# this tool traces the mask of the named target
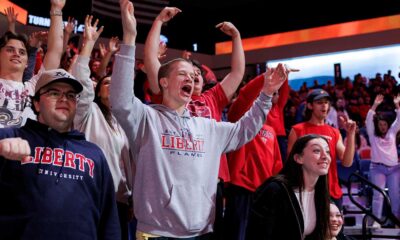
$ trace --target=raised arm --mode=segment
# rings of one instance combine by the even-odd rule
[[[90,56],[95,44],[103,30],[103,26],[97,29],[98,19],[92,24],[93,20],[93,16],[86,16],[85,21],[85,27],[83,35],[83,42],[81,51],[76,62],[72,68],[72,73],[75,77],[83,86],[83,90],[80,95],[80,98],[77,104],[77,108],[75,117],[74,122],[79,128],[89,114],[91,114],[91,105],[93,102],[95,96],[92,82],[90,78],[90,73],[89,64]]]
[[[55,69],[59,67],[63,51],[63,29],[62,12],[64,5],[65,7],[66,0],[51,0],[50,20],[50,27],[48,37],[48,47],[46,55],[45,55],[43,64],[45,69],[48,70]]]
[[[396,96],[395,96],[393,101],[396,108],[396,118],[395,120],[390,127],[390,129],[389,130],[394,132],[396,135],[400,128],[400,94]]]
[[[123,25],[123,42],[120,46],[120,51],[116,54],[113,69],[112,78],[110,89],[110,98],[111,108],[113,113],[125,131],[132,147],[132,142],[137,132],[137,126],[138,128],[137,120],[140,116],[144,105],[133,95],[134,81],[135,48],[136,30],[136,20],[134,16],[134,8],[132,3],[127,0],[120,0],[122,25]]]
[[[38,32],[34,32],[29,36],[28,41],[29,45],[28,54],[28,65],[26,69],[24,71],[23,78],[23,82],[30,80],[33,76],[34,74],[34,70],[36,63],[36,57],[38,49],[41,47],[42,43],[46,41],[48,32],[46,31],[40,31]]]
[[[242,146],[254,138],[264,124],[267,115],[272,105],[271,101],[273,93],[279,89],[287,78],[288,72],[282,64],[279,64],[276,69],[267,69],[265,74],[264,81],[261,93],[252,106],[238,121],[234,123],[234,127],[230,131],[228,135],[224,132],[216,132],[221,143],[224,142],[227,144],[224,148],[224,152],[235,150]],[[225,124],[232,124],[230,123],[222,123]]]
[[[63,53],[67,50],[68,42],[75,28],[75,19],[72,17],[68,17],[68,21],[64,28],[63,43]]]
[[[8,31],[9,31],[15,34],[16,32],[16,20],[18,16],[18,13],[15,13],[15,11],[13,7],[8,7],[4,10],[7,18],[8,27]]]
[[[102,57],[100,66],[97,72],[97,75],[101,77],[102,77],[106,76],[107,72],[106,72],[108,64],[109,63],[111,58],[118,50],[118,44],[119,40],[118,37],[112,37],[109,41],[108,45],[108,49],[104,44],[99,44],[100,51],[101,57]]]
[[[356,123],[352,120],[341,116],[340,119],[346,131],[347,135],[346,147],[345,145],[344,147],[343,141],[341,135],[339,135],[339,140],[336,147],[337,157],[343,161],[341,162],[344,167],[349,167],[352,165],[354,157],[355,149],[355,141]]]
[[[367,133],[369,136],[373,136],[374,134],[375,128],[373,120],[373,118],[376,113],[376,109],[383,101],[384,97],[382,94],[378,94],[375,99],[373,104],[369,110],[367,114],[365,122],[367,131]]]
[[[182,11],[180,9],[173,7],[165,7],[155,19],[146,39],[144,50],[144,63],[151,91],[155,94],[160,94],[160,89],[158,83],[158,71],[161,65],[158,56],[159,49],[161,28],[164,23],[169,21],[177,14]]]
[[[227,98],[230,100],[233,96],[240,84],[243,78],[245,67],[245,60],[244,51],[242,45],[240,33],[237,29],[232,23],[228,22],[223,22],[215,26],[227,35],[232,37],[232,43],[233,41],[232,47],[231,68],[231,72],[227,74],[221,83],[221,87],[222,87]]]

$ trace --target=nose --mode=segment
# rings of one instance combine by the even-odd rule
[[[187,74],[187,78],[185,80],[188,82],[193,82],[195,77],[196,77],[198,76],[194,76],[190,74]]]

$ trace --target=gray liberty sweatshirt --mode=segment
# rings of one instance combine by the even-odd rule
[[[136,172],[133,190],[134,206],[135,215],[138,221],[137,230],[144,232],[167,237],[185,238],[201,235],[212,231],[215,213],[215,202],[220,156],[223,153],[235,150],[249,141],[259,132],[271,107],[271,98],[261,93],[250,110],[237,123],[217,122],[212,119],[193,117],[186,110],[181,117],[173,110],[163,105],[144,105],[133,93],[133,87],[135,51],[135,46],[121,45],[121,50],[115,57],[110,94],[112,111],[124,129],[129,139],[136,163]]]

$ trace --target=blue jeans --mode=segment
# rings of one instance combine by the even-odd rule
[[[382,164],[378,164],[371,162],[370,171],[370,178],[371,182],[378,186],[379,188],[384,189],[386,186],[389,190],[389,197],[391,202],[392,212],[398,219],[400,216],[400,166],[399,164],[392,167],[387,166]],[[382,217],[383,199],[383,195],[374,190],[373,196],[372,207],[373,214],[380,218]]]

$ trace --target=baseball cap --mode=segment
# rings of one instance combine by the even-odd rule
[[[77,93],[80,93],[83,89],[83,87],[80,82],[75,79],[72,75],[63,69],[52,69],[54,70],[43,71],[40,76],[39,79],[36,84],[35,89],[35,94],[41,89],[51,83],[59,82],[63,82],[71,85]]]
[[[324,98],[329,98],[327,99],[331,100],[330,94],[325,91],[326,90],[321,89],[314,89],[308,93],[307,98],[307,102],[311,102]]]

